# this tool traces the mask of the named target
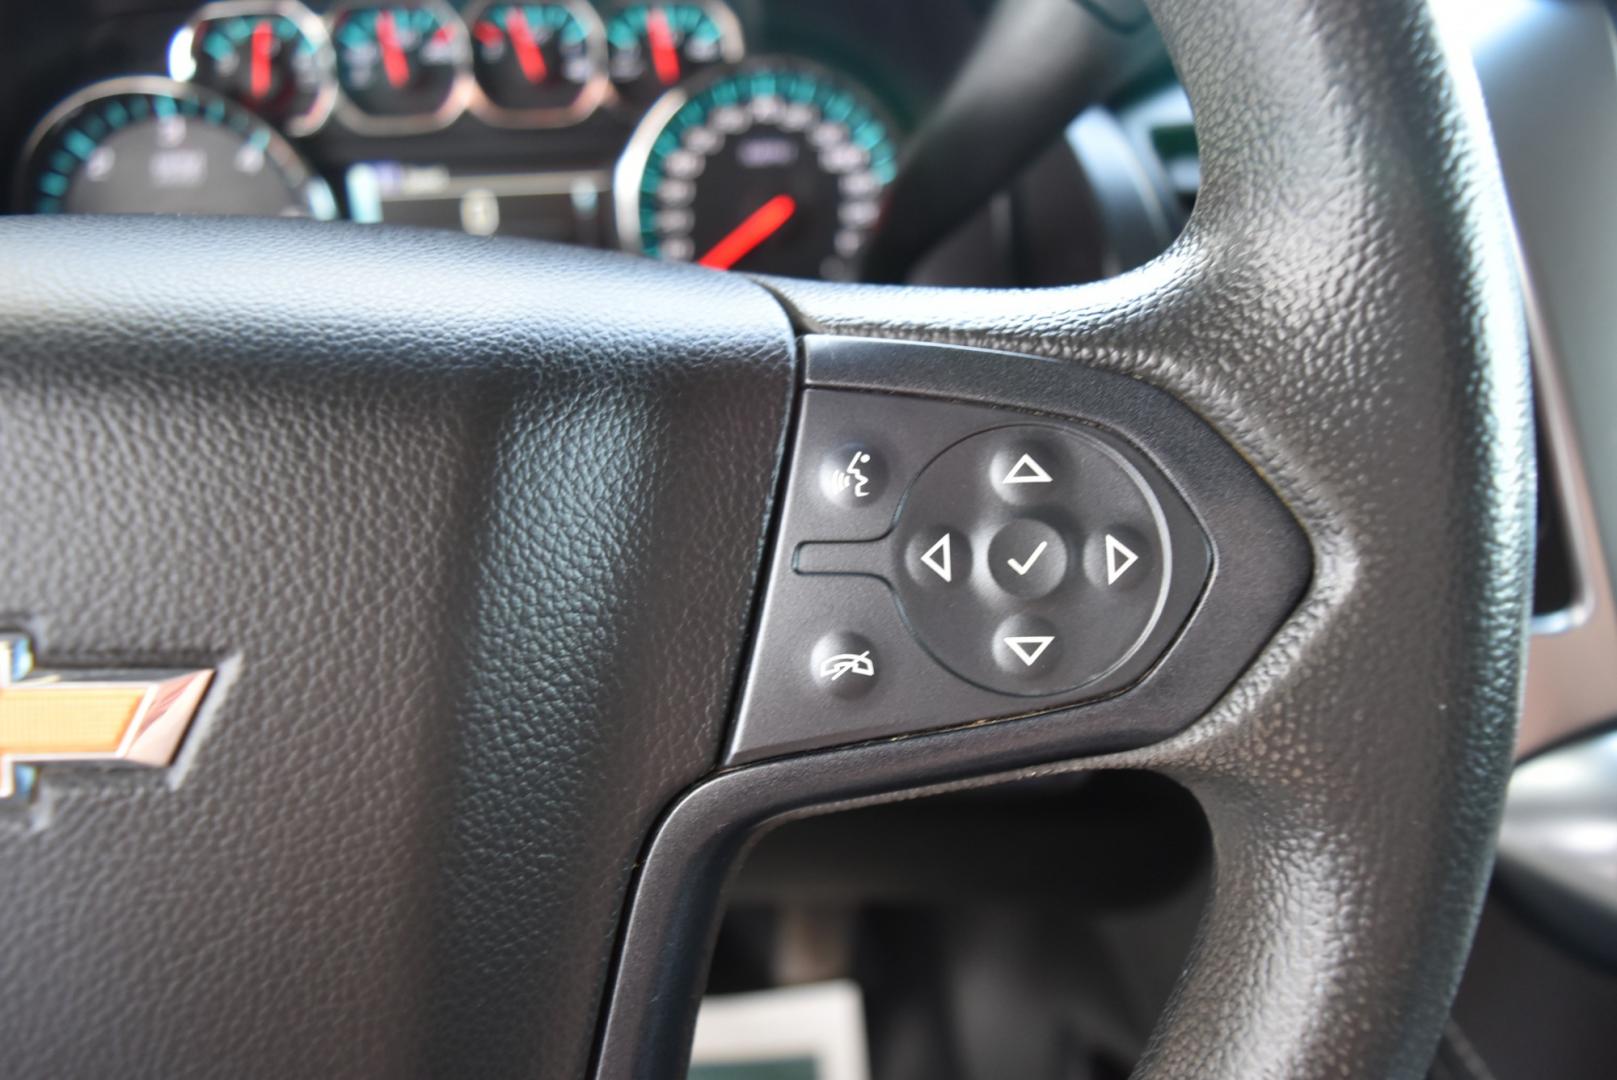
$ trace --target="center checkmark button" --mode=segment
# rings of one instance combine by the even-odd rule
[[[1029,599],[1047,596],[1061,584],[1068,571],[1068,543],[1063,535],[1046,523],[1033,518],[1018,518],[1001,527],[991,540],[988,554],[991,573],[998,586],[1013,596]]]
[[[1010,557],[1006,560],[1011,569],[1019,576],[1025,576],[1050,546],[1048,541],[1041,541],[1033,551],[1022,562]]]

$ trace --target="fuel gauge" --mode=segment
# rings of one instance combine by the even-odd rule
[[[719,0],[663,0],[631,3],[619,7],[607,22],[610,76],[619,100],[637,109],[646,107],[662,93],[695,74],[721,63],[735,64],[743,58],[744,48],[740,24],[733,12]]]
[[[358,0],[337,7],[331,17],[338,78],[343,92],[336,114],[353,131],[378,134],[404,134],[437,130],[453,122],[463,112],[471,89],[466,28],[454,10],[441,0],[397,0],[391,3],[374,3]]]
[[[302,4],[291,0],[225,0],[203,6],[172,39],[169,52],[170,75],[177,80],[195,82],[220,92],[292,136],[307,135],[321,128],[330,114],[337,95],[333,56],[324,23]]]
[[[485,0],[467,10],[472,39],[473,65],[478,91],[472,102],[473,112],[489,122],[509,126],[554,126],[575,122],[592,112],[608,93],[604,30],[593,9],[581,0],[543,0],[529,3],[518,0]]]

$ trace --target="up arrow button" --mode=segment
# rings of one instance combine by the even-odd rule
[[[1006,473],[1001,482],[1005,485],[1035,484],[1052,483],[1052,477],[1030,453],[1023,453]]]

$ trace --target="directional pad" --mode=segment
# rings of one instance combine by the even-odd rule
[[[1096,424],[926,397],[807,390],[781,529],[780,552],[747,685],[746,724],[736,746],[820,744],[1032,712],[1115,694],[1148,673],[1181,630],[1209,577],[1211,558],[1206,535],[1178,491],[1141,450]],[[762,735],[778,714],[762,712],[766,686],[771,710],[788,701],[818,719],[782,740]]]
[[[1103,437],[1078,428],[1027,424],[991,429],[958,442],[933,459],[910,484],[889,540],[874,541],[896,564],[883,568],[913,635],[936,660],[966,680],[997,692],[1028,696],[1073,692],[1102,678],[1135,653],[1159,617],[1168,586],[1172,539],[1160,497],[1122,450]]]
[[[890,532],[867,542],[806,542],[797,549],[799,574],[861,574],[887,581],[911,636],[936,662],[970,683],[995,693],[1031,697],[1066,695],[1100,684],[1137,657],[1166,618],[1182,620],[1193,592],[1207,576],[1206,544],[1175,492],[1146,478],[1147,465],[1106,434],[1082,426],[1028,423],[990,428],[958,440],[926,462],[904,492]],[[1174,594],[1175,573],[1186,576]]]
[[[736,765],[775,755],[953,729],[971,729],[961,739],[995,739],[991,725],[1022,726],[1028,737],[1124,747],[1176,731],[1159,707],[1224,659],[1223,643],[1249,634],[1243,665],[1301,597],[1309,572],[1308,546],[1295,520],[1251,467],[1199,417],[1145,381],[1082,367],[972,349],[809,335],[804,340],[804,382],[768,572],[725,764]]]

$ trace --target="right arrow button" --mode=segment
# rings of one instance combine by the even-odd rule
[[[1115,524],[1089,534],[1083,545],[1083,573],[1092,586],[1108,593],[1132,592],[1156,579],[1157,570],[1155,553],[1158,548],[1138,530],[1129,526]]]
[[[1114,535],[1109,533],[1105,535],[1106,573],[1107,584],[1112,585],[1135,565],[1139,557],[1137,553]]]

